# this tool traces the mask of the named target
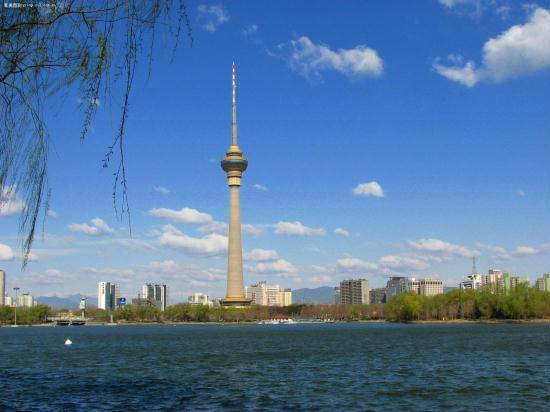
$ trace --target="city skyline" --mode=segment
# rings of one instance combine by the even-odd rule
[[[27,269],[21,272],[18,214],[25,203],[4,187],[1,196],[10,201],[0,209],[0,269],[6,270],[6,291],[18,286],[37,295],[82,293],[93,296],[99,280],[109,279],[121,287],[121,295],[133,295],[135,285],[152,282],[170,283],[176,302],[197,291],[224,297],[227,251],[227,189],[219,173],[219,150],[227,141],[230,119],[227,67],[235,60],[239,68],[239,114],[247,155],[255,159],[241,188],[244,272],[247,286],[265,280],[294,288],[332,286],[349,277],[367,277],[372,287],[383,286],[390,274],[441,279],[445,285],[456,286],[471,270],[471,257],[476,256],[481,273],[495,267],[534,280],[549,270],[550,244],[548,210],[548,136],[550,45],[550,2],[541,0],[528,7],[505,3],[441,2],[434,0],[414,5],[402,1],[399,17],[390,5],[354,3],[316,8],[313,19],[306,18],[312,10],[304,5],[295,9],[288,3],[271,4],[207,3],[213,8],[190,8],[195,38],[193,49],[182,43],[170,63],[169,53],[159,52],[148,81],[145,67],[137,74],[128,121],[127,160],[133,237],[112,210],[112,174],[101,169],[101,160],[116,128],[106,100],[98,100],[98,118],[88,139],[79,144],[78,94],[53,101],[47,112],[51,127],[52,151],[50,158],[51,209],[44,227],[44,240],[37,236]],[[318,23],[330,19],[343,29],[335,32]],[[511,32],[519,33],[522,41],[518,44]],[[525,52],[518,66],[518,48]],[[285,17],[275,26],[273,16]],[[207,11],[216,9],[221,19]]]

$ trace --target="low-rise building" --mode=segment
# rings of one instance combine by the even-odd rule
[[[189,296],[188,299],[188,303],[192,305],[200,305],[213,306],[213,301],[209,299],[209,296],[203,293],[193,293],[195,294]]]

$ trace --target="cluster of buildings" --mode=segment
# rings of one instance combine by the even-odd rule
[[[443,293],[443,284],[441,280],[428,278],[424,279],[409,277],[392,276],[387,282],[386,287],[380,288],[369,288],[369,283],[367,279],[349,279],[341,281],[339,286],[335,288],[335,303],[340,304],[373,304],[389,302],[392,298],[401,293],[412,292],[425,296],[431,296]]]
[[[292,291],[288,288],[283,288],[277,284],[271,285],[264,281],[262,281],[256,284],[245,287],[246,298],[250,300],[252,304],[264,306],[276,306],[280,307],[289,306],[292,304]]]
[[[490,269],[487,274],[481,274],[473,273],[466,276],[460,283],[458,288],[462,289],[479,290],[484,289],[488,289],[494,292],[505,292],[510,290],[521,284],[529,284],[529,279],[525,276],[516,276],[509,273],[506,273],[498,269]],[[541,277],[536,280],[534,286],[538,289],[544,291],[550,291],[550,273],[546,273]]]
[[[19,294],[19,288],[14,288],[15,297],[10,296],[6,291],[6,272],[0,269],[0,305],[3,305],[13,307],[32,307],[38,304],[36,300],[33,295],[29,292]]]
[[[142,292],[138,294],[137,298],[132,299],[132,304],[139,306],[151,306],[159,308],[161,311],[165,311],[168,305],[168,287],[164,284],[153,284],[149,283],[142,286]],[[120,291],[119,286],[113,283],[105,281],[98,282],[98,303],[97,308],[110,311],[121,307],[127,304],[127,299],[120,296]]]
[[[290,306],[292,303],[292,291],[288,288],[283,288],[279,285],[275,284],[269,284],[265,281],[260,281],[262,282],[245,287],[245,295],[251,304],[263,306],[275,306],[279,307]],[[201,293],[195,293],[188,297],[188,303],[192,305],[199,305],[216,306],[220,304],[220,302],[211,300],[208,295]]]

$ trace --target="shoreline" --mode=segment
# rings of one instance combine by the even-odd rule
[[[311,321],[297,322],[294,324],[340,324],[351,323],[374,324],[388,323],[395,324],[415,324],[419,325],[424,324],[445,325],[468,324],[550,324],[550,319],[476,319],[472,320],[468,319],[440,320],[417,320],[406,322],[395,322],[383,319],[377,320],[341,321],[325,322]],[[194,325],[227,325],[231,326],[246,325],[256,325],[261,321],[241,322],[206,322],[191,321],[187,322],[121,322],[117,323],[99,322],[90,322],[84,325],[79,326],[163,326]],[[58,326],[52,323],[42,323],[44,324],[18,325],[15,328],[38,327],[59,327],[63,328],[65,326]],[[12,325],[0,325],[0,328],[10,328],[15,327]],[[76,326],[70,326],[71,328]]]

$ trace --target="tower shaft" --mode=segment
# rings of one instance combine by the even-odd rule
[[[236,102],[235,93],[236,89],[235,66],[233,63],[232,78],[232,134],[231,145],[226,153],[225,157],[221,162],[221,166],[227,175],[227,180],[230,191],[229,206],[229,226],[228,249],[227,296],[222,300],[222,304],[226,306],[243,306],[251,304],[244,294],[243,268],[242,259],[241,226],[240,219],[240,187],[243,172],[246,170],[248,163],[237,143],[236,106]]]
[[[227,289],[227,299],[241,298],[244,297],[244,285],[243,276],[242,253],[241,234],[240,211],[240,186],[230,186],[229,230],[228,253],[228,266]]]

